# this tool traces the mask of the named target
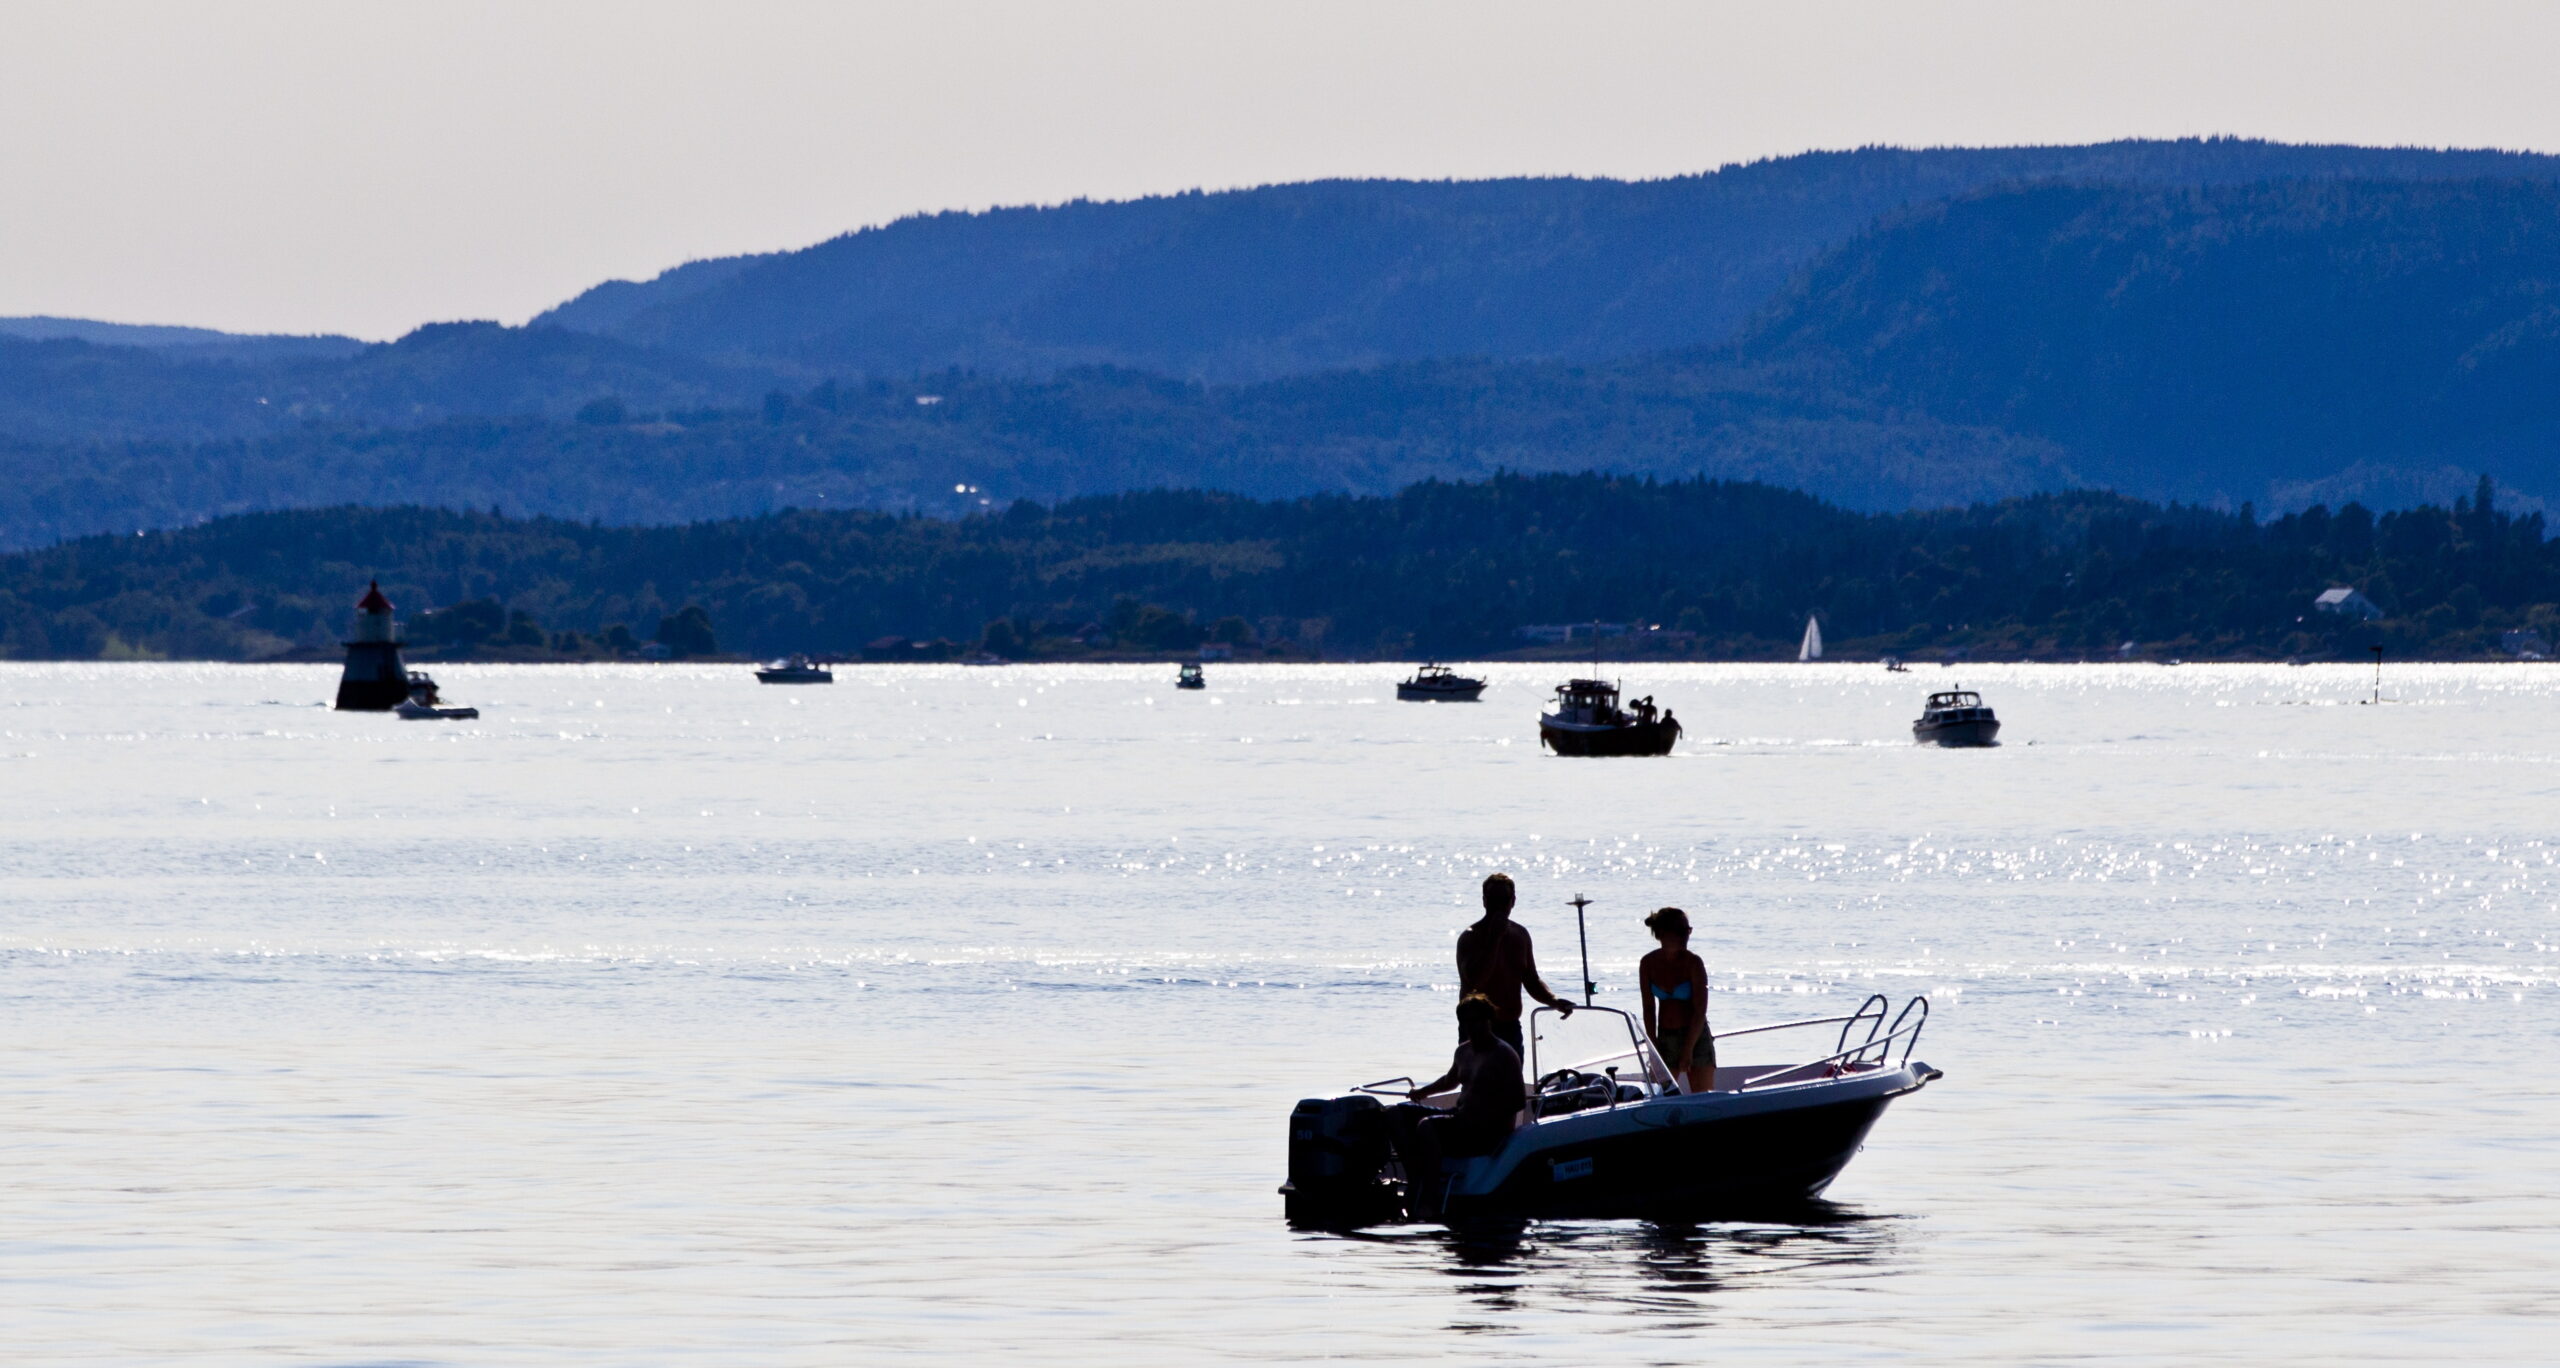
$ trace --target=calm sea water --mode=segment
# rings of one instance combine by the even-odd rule
[[[325,711],[334,670],[299,667],[0,665],[0,1358],[13,1363],[670,1364],[1378,1362],[2548,1361],[2560,1287],[2560,667],[2395,667],[2375,708],[2355,668],[1976,667],[1961,672],[2008,721],[1998,751],[1923,752],[1906,739],[1920,694],[1960,672],[1839,665],[1626,667],[1627,687],[1676,706],[1691,736],[1664,761],[1556,760],[1534,742],[1545,668],[1499,667],[1481,705],[1397,705],[1391,667],[1215,667],[1207,694],[1176,694],[1167,667],[845,669],[833,688],[761,688],[737,667],[439,668],[482,722],[439,725]],[[1491,870],[1513,872],[1551,981],[1576,978],[1569,896],[1588,894],[1602,999],[1628,1005],[1644,910],[1677,902],[1697,920],[1723,1029],[1846,1010],[1871,990],[1934,1000],[1920,1054],[1947,1077],[1895,1107],[1808,1225],[1549,1224],[1483,1243],[1415,1227],[1351,1238],[1289,1231],[1279,1219],[1285,1113],[1298,1096],[1446,1062],[1452,939]]]

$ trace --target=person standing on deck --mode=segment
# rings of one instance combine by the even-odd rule
[[[1666,906],[1647,916],[1644,923],[1657,939],[1661,948],[1644,956],[1639,965],[1639,988],[1643,995],[1644,1026],[1658,1056],[1682,1092],[1713,1091],[1716,1081],[1717,1057],[1708,1015],[1710,982],[1703,960],[1688,948],[1693,929],[1683,909]]]
[[[1496,873],[1485,879],[1482,889],[1483,916],[1459,935],[1456,948],[1460,995],[1482,994],[1495,1012],[1490,1030],[1525,1059],[1522,1025],[1522,992],[1568,1017],[1573,1009],[1572,1003],[1553,994],[1537,974],[1531,938],[1527,930],[1509,919],[1516,900],[1516,886],[1507,874]]]

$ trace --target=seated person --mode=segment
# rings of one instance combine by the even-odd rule
[[[1462,1038],[1446,1074],[1411,1090],[1408,1096],[1415,1102],[1455,1087],[1461,1091],[1457,1103],[1448,1113],[1422,1118],[1417,1136],[1432,1159],[1472,1157],[1497,1152],[1509,1137],[1527,1100],[1519,1056],[1494,1030],[1496,1012],[1491,1000],[1479,993],[1468,993],[1455,1008]]]

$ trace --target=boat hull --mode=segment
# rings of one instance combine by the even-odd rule
[[[1660,721],[1605,728],[1582,728],[1557,725],[1551,718],[1541,717],[1541,743],[1558,755],[1599,757],[1658,756],[1669,754],[1682,731],[1678,724]]]
[[[393,709],[397,716],[407,720],[476,720],[481,716],[475,707],[446,707],[421,704],[413,701],[404,701]]]
[[[1418,687],[1408,683],[1399,683],[1396,696],[1402,701],[1478,701],[1486,686],[1482,681],[1466,686],[1450,688]]]
[[[1996,746],[2000,725],[1996,718],[1932,724],[1924,721],[1915,723],[1912,730],[1917,743],[1952,748]]]
[[[1481,1193],[1452,1193],[1443,1214],[1452,1219],[1495,1214],[1533,1218],[1612,1218],[1646,1214],[1731,1212],[1782,1206],[1820,1196],[1854,1157],[1889,1102],[1879,1097],[1724,1119],[1620,1131],[1541,1148],[1529,1161],[1513,1165],[1502,1183]]]
[[[832,684],[833,678],[831,671],[817,670],[798,671],[792,670],[760,670],[755,673],[760,683],[769,684]]]
[[[1453,1162],[1418,1188],[1407,1156],[1398,1151],[1393,1171],[1383,1165],[1395,1126],[1370,1098],[1309,1100],[1293,1114],[1292,1180],[1285,1188],[1289,1219],[1303,1225],[1344,1229],[1399,1220],[1721,1218],[1787,1209],[1822,1195],[1853,1159],[1890,1103],[1941,1076],[1937,1069],[1909,1061],[1767,1088],[1660,1097],[1552,1116],[1518,1129],[1494,1156]]]

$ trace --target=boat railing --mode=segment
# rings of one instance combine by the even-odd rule
[[[1916,994],[1888,1018],[1891,1000],[1882,994],[1872,994],[1855,1012],[1842,1016],[1810,1018],[1715,1034],[1718,1045],[1739,1037],[1835,1024],[1841,1027],[1834,1053],[1757,1076],[1741,1086],[1746,1091],[1827,1077],[1908,1062],[1929,1016],[1927,997]],[[1865,1035],[1856,1035],[1859,1024],[1866,1023]]]
[[[1888,1017],[1892,1000],[1880,993],[1871,995],[1851,1014],[1798,1019],[1714,1034],[1717,1045],[1745,1037],[1824,1026],[1840,1026],[1835,1052],[1753,1077],[1732,1091],[1749,1092],[1908,1063],[1930,1013],[1928,998],[1915,994]],[[1532,1116],[1547,1114],[1555,1102],[1591,1094],[1591,1104],[1570,1109],[1579,1112],[1595,1105],[1613,1108],[1628,1100],[1618,1091],[1623,1082],[1613,1065],[1628,1064],[1651,1085],[1653,1095],[1675,1091],[1671,1075],[1632,1014],[1615,1008],[1587,1005],[1573,1008],[1576,1013],[1601,1013],[1618,1018],[1628,1031],[1630,1049],[1577,1061],[1566,1067],[1591,1079],[1554,1093],[1532,1093],[1528,1100]],[[1532,1011],[1527,1023],[1528,1067],[1532,1084],[1546,1076],[1539,1061],[1540,1019],[1556,1012],[1543,1006]],[[1409,1075],[1357,1085],[1352,1092],[1403,1097],[1416,1083]],[[1859,1024],[1866,1023],[1865,1035],[1857,1035]]]

